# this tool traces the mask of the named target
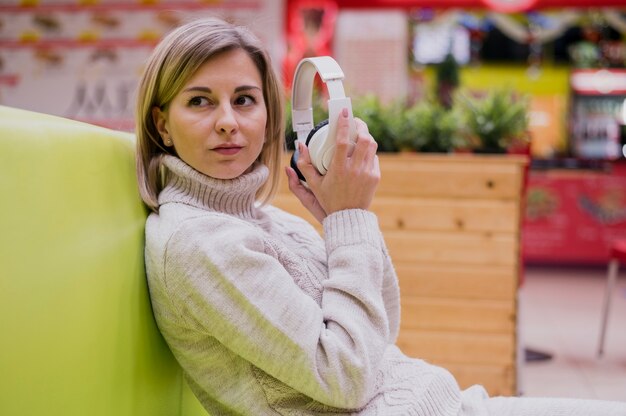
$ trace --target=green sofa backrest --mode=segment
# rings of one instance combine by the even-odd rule
[[[143,250],[145,210],[139,197],[135,178],[134,136],[67,119],[0,106],[0,416],[198,416],[206,414],[183,381],[182,372],[158,331],[152,315],[144,271]]]

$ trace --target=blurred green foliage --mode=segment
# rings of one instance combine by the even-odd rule
[[[503,153],[513,141],[527,138],[528,120],[528,98],[506,89],[491,90],[484,96],[472,96],[466,93],[456,92],[454,96],[453,105],[447,109],[435,98],[427,98],[410,105],[401,100],[385,105],[374,94],[353,98],[352,103],[354,116],[363,120],[367,125],[370,133],[378,143],[380,152],[414,151],[419,152],[451,152],[459,150],[473,150],[489,153]],[[326,99],[315,94],[313,101],[314,122],[318,123],[327,118]],[[288,102],[286,132],[288,149],[293,150],[293,143],[295,139],[291,124],[291,109]]]
[[[512,142],[527,136],[528,124],[528,110],[529,102],[527,96],[518,96],[512,89],[493,89],[481,97],[476,97],[461,95],[457,95],[457,102],[463,116],[463,122],[470,136],[478,140],[478,147],[486,152],[495,152],[506,150]]]

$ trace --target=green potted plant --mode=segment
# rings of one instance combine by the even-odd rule
[[[475,151],[486,153],[505,153],[511,146],[528,142],[528,97],[519,95],[508,89],[496,89],[489,91],[484,97],[468,97],[464,95],[457,95],[458,104],[464,116],[464,123],[470,141],[475,141]]]
[[[384,152],[413,151],[422,152],[449,152],[465,145],[461,134],[460,127],[461,118],[458,109],[447,109],[434,98],[427,99],[412,105],[407,105],[406,100],[397,100],[389,104],[382,104],[376,96],[369,95],[353,100],[354,115],[364,120],[367,124],[370,132],[379,145],[379,151]]]
[[[399,149],[397,137],[400,134],[397,129],[402,123],[403,108],[400,104],[396,103],[389,105],[383,105],[376,95],[370,94],[352,99],[353,112],[354,116],[363,120],[367,125],[370,133],[378,144],[378,151],[383,152],[397,152]]]
[[[401,141],[401,147],[420,152],[440,152],[447,153],[464,146],[463,137],[461,134],[460,125],[461,120],[459,111],[455,108],[448,109],[436,100],[431,99],[419,102],[405,110],[404,117],[405,130],[410,134],[405,134]]]
[[[398,133],[394,128],[400,125],[400,118],[403,110],[397,105],[383,105],[378,98],[373,93],[352,99],[353,114],[364,121],[367,125],[370,133],[374,138],[378,144],[378,150],[381,152],[396,152],[399,150],[397,137]],[[319,122],[328,118],[328,112],[326,106],[326,101],[315,91],[313,99],[313,116],[315,121]],[[291,104],[288,100],[286,107],[285,133],[287,150],[294,150],[294,143],[296,138],[292,128],[291,113]]]

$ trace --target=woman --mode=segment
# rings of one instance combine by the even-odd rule
[[[249,31],[215,19],[206,19],[184,25],[166,36],[153,52],[141,81],[137,108],[138,176],[142,198],[152,211],[146,223],[146,265],[153,309],[160,329],[200,401],[212,415],[271,415],[355,414],[366,415],[537,415],[541,414],[626,415],[626,405],[599,402],[514,399],[490,399],[479,385],[462,392],[452,376],[444,369],[404,356],[394,344],[399,330],[399,293],[397,279],[375,217],[369,209],[380,175],[375,143],[364,123],[356,119],[358,136],[353,153],[348,157],[348,123],[345,113],[338,120],[337,148],[327,175],[318,175],[304,147],[297,165],[307,180],[308,188],[301,185],[293,169],[285,169],[290,189],[323,225],[324,239],[303,220],[267,205],[278,184],[283,145],[282,91],[266,51]]]

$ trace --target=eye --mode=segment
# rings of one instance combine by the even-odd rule
[[[252,105],[256,103],[256,99],[254,96],[250,95],[240,95],[242,96],[238,96],[235,100],[235,105],[244,106]]]
[[[210,103],[208,99],[208,98],[200,96],[196,96],[189,99],[188,104],[189,106],[193,107],[209,105]]]

